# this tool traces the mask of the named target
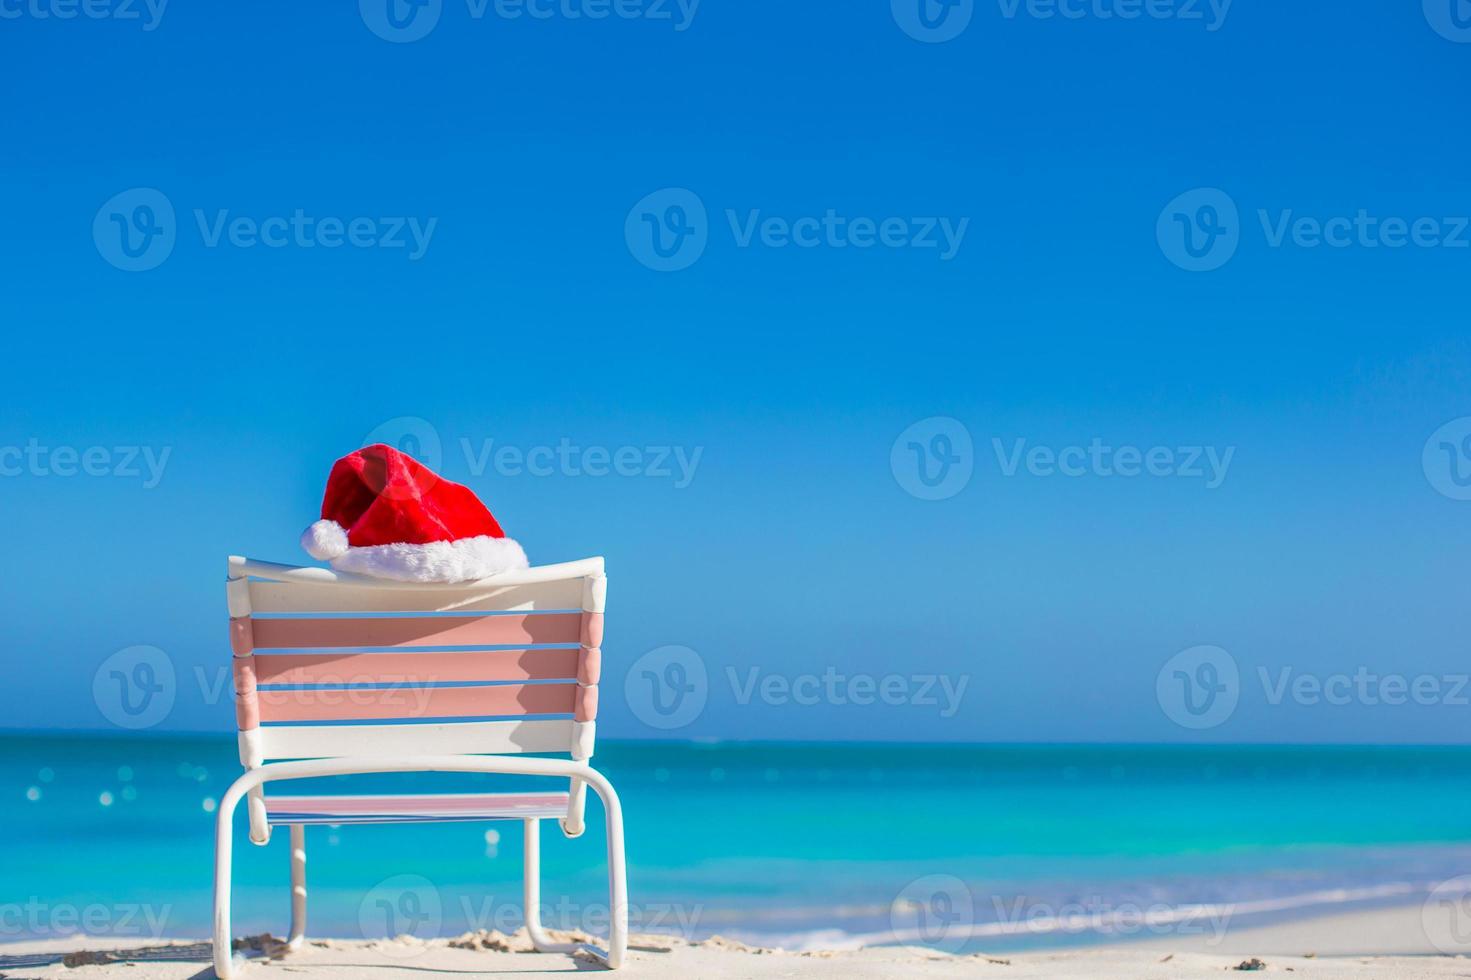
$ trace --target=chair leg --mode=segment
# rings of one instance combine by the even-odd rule
[[[212,956],[215,975],[220,980],[231,980],[235,975],[232,953],[232,937],[230,921],[232,845],[232,818],[239,796],[232,792],[225,795],[220,804],[216,818],[215,862],[214,881]]]
[[[563,953],[574,952],[580,948],[578,944],[556,943],[545,933],[540,917],[540,864],[539,819],[524,819],[524,858],[523,867],[524,881],[523,894],[524,916],[529,937],[535,949],[542,953],[558,952]]]
[[[628,907],[625,854],[621,803],[612,785],[598,773],[591,785],[602,801],[605,811],[609,874],[610,916],[609,947],[605,962],[610,969],[618,969],[622,964],[627,950],[628,922]]]
[[[627,948],[627,891],[621,803],[611,785],[599,775],[596,781],[590,781],[604,804],[607,828],[610,902],[609,911],[610,936],[607,952],[586,944],[555,943],[547,936],[540,920],[540,866],[539,819],[525,819],[524,898],[526,924],[531,941],[538,952],[567,952],[586,951],[610,969],[618,969],[622,964]]]
[[[290,826],[291,918],[287,946],[290,950],[297,950],[303,945],[306,920],[306,906],[307,896],[305,871],[306,861],[304,825],[294,824]]]

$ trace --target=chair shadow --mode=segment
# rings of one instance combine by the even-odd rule
[[[203,970],[191,976],[189,980],[210,980],[214,975],[212,963],[212,945],[208,941],[198,943],[39,953],[31,954],[0,955],[0,969],[44,967],[60,963],[70,968],[87,965],[102,965],[124,963],[158,963],[202,961],[207,964]],[[522,972],[515,959],[498,955],[492,961],[473,970],[451,969],[417,966],[399,961],[347,963],[312,963],[313,969],[354,971],[357,975],[375,968],[389,967],[395,970],[428,973],[478,975]],[[509,956],[562,956],[567,962],[567,968],[537,971],[549,974],[585,972],[608,972],[602,965],[586,957],[566,954],[516,952]],[[255,962],[270,961],[289,963],[294,954],[273,957],[252,946],[246,960]],[[652,946],[629,946],[630,951],[669,952],[667,948]],[[485,966],[506,968],[487,970]]]
[[[210,961],[212,957],[212,945],[206,941],[197,943],[157,946],[126,947],[119,949],[86,949],[67,952],[53,952],[12,955],[0,955],[0,969],[46,966],[61,963],[69,967],[127,962],[184,962],[196,960]]]

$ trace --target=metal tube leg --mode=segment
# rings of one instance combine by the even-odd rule
[[[306,920],[306,903],[307,897],[305,872],[306,862],[304,825],[294,824],[290,826],[291,919],[287,947],[293,951],[298,949],[303,945]]]
[[[231,980],[235,974],[232,958],[232,939],[230,923],[232,845],[232,817],[241,795],[233,787],[224,796],[218,809],[216,821],[215,862],[213,910],[213,943],[212,956],[215,975],[221,980]]]
[[[609,871],[610,921],[609,945],[606,962],[609,969],[618,969],[622,964],[627,949],[628,909],[625,857],[621,803],[616,793],[606,779],[600,776],[592,786],[601,799],[605,808]]]
[[[592,787],[602,801],[605,811],[609,877],[609,935],[607,952],[587,945],[569,947],[591,954],[610,969],[619,969],[626,955],[628,936],[628,908],[625,855],[621,804],[616,792],[605,777],[591,769],[582,779]],[[568,949],[567,944],[551,944],[544,950],[540,943],[537,948],[544,951]],[[540,852],[527,851],[539,857]]]
[[[551,939],[544,930],[540,917],[540,862],[539,819],[524,819],[524,882],[523,893],[524,917],[529,937],[535,949],[542,953],[570,953],[582,948],[578,943],[559,943]]]
[[[538,952],[547,952],[548,939],[542,929],[539,910],[540,896],[539,873],[540,856],[538,819],[524,819],[523,876],[523,897],[524,917],[530,940]]]
[[[581,836],[585,830],[584,812],[585,808],[586,783],[574,777],[570,782],[570,795],[568,816],[559,820],[559,824],[564,835],[571,840]]]

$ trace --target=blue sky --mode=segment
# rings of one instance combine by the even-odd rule
[[[107,729],[93,680],[116,650],[155,646],[174,668],[177,698],[156,729],[227,730],[229,707],[202,693],[226,657],[223,562],[230,552],[294,562],[332,461],[375,432],[430,427],[445,475],[473,486],[536,562],[606,554],[612,583],[602,733],[621,736],[1055,741],[1466,741],[1466,591],[1471,512],[1447,466],[1471,468],[1467,270],[1471,259],[1464,96],[1471,46],[1450,5],[1159,3],[1132,20],[1128,3],[991,3],[925,9],[943,43],[903,4],[627,3],[599,20],[597,0],[521,7],[442,0],[424,37],[390,42],[384,7],[99,5],[73,19],[64,0],[0,3],[0,77],[6,84],[2,260],[9,372],[0,396],[4,725]],[[692,650],[707,679],[700,709],[677,728],[650,726],[635,705],[644,655],[672,645]],[[1237,672],[1230,711],[1201,727],[1168,693],[1181,677],[1210,686],[1199,646],[1222,649]],[[1119,474],[1085,448],[1150,450],[1162,474],[1228,459],[1216,476]],[[493,459],[566,444],[579,461],[540,475]],[[970,467],[940,500],[902,462]],[[854,704],[866,687],[892,674],[896,703]],[[832,675],[812,704],[779,693]],[[624,447],[627,475],[586,473]],[[153,267],[131,272],[120,229]],[[1353,691],[1342,704],[1312,697],[1312,684]],[[1387,676],[1421,691],[1401,705]]]

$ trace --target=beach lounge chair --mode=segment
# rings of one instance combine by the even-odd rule
[[[233,813],[245,800],[251,841],[264,846],[274,826],[290,827],[291,948],[300,947],[305,932],[305,824],[442,820],[521,820],[525,830],[524,893],[526,927],[538,951],[569,953],[584,949],[610,968],[620,967],[627,945],[627,898],[621,808],[612,784],[589,764],[593,751],[606,581],[601,557],[513,571],[471,584],[412,584],[356,577],[317,567],[297,567],[230,557],[227,587],[241,761],[245,770],[221,799],[217,812],[213,939],[214,972],[226,980],[238,969],[232,961],[230,910]],[[539,822],[555,818],[568,838],[582,834],[587,786],[601,798],[605,811],[610,890],[610,933],[607,950],[552,942],[539,920]],[[323,776],[411,771],[524,774],[567,779],[566,791],[370,797],[275,796],[266,784]],[[523,753],[564,754],[571,758],[529,758]]]

